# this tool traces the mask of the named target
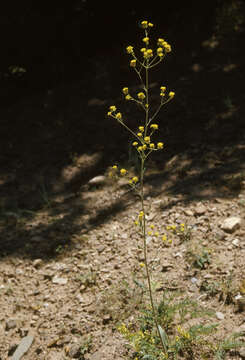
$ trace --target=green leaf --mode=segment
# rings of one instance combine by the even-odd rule
[[[168,344],[168,338],[166,333],[159,324],[158,326],[159,332],[162,340],[162,344],[163,342],[165,352],[167,352]]]
[[[145,289],[145,285],[141,282],[135,279],[134,278],[134,283],[138,286],[143,289]]]

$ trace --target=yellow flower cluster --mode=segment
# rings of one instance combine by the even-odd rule
[[[158,46],[165,50],[167,53],[170,52],[171,52],[171,48],[170,44],[166,43],[168,42],[164,40],[165,39],[159,38],[157,44],[158,42]]]
[[[133,54],[134,52],[133,46],[128,46],[126,49],[127,53],[129,54]]]
[[[187,331],[183,329],[179,326],[177,326],[177,331],[181,336],[182,337],[186,339],[190,339],[190,333]]]
[[[134,176],[133,178],[129,180],[129,184],[132,185],[136,184],[139,180],[137,176]]]
[[[143,52],[143,55],[144,59],[149,59],[153,57],[153,50],[151,49],[147,49],[147,50]]]
[[[122,114],[120,112],[116,113],[117,108],[115,108],[117,107],[113,105],[109,107],[109,110],[107,114],[109,116],[111,116],[117,119],[118,120],[122,120]]]
[[[151,28],[154,26],[151,22],[146,21],[142,21],[141,23],[141,27],[144,29],[147,29],[148,27]]]

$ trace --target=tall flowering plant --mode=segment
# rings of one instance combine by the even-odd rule
[[[145,116],[142,124],[139,124],[138,129],[132,129],[126,123],[123,114],[119,111],[115,105],[111,105],[107,114],[108,116],[117,120],[119,124],[123,126],[133,137],[132,146],[135,148],[140,161],[140,167],[139,174],[129,179],[129,184],[138,194],[140,198],[141,208],[137,216],[135,223],[138,227],[142,238],[143,244],[144,262],[140,265],[145,268],[148,286],[150,302],[156,328],[164,351],[166,352],[166,346],[164,336],[164,331],[158,323],[157,316],[153,296],[150,273],[147,254],[147,222],[145,210],[144,195],[144,182],[145,164],[147,159],[152,152],[162,150],[165,144],[161,141],[157,142],[153,140],[160,126],[156,121],[156,117],[163,106],[174,98],[175,94],[173,91],[168,91],[165,85],[160,86],[160,96],[158,108],[153,112],[150,103],[149,78],[149,70],[162,62],[167,54],[171,52],[171,47],[169,43],[162,38],[158,38],[155,49],[152,49],[150,36],[150,32],[154,26],[151,22],[145,21],[141,21],[140,26],[144,33],[142,40],[144,46],[140,49],[138,57],[136,51],[132,45],[127,46],[126,50],[130,57],[129,65],[136,73],[140,81],[141,87],[139,92],[134,97],[130,92],[129,87],[123,87],[122,92],[126,101],[132,101],[136,103],[143,109]],[[115,177],[119,171],[120,176],[127,176],[128,173],[126,169],[122,168],[119,170],[117,165],[113,165],[111,170],[110,175]],[[157,232],[154,236],[158,236]]]

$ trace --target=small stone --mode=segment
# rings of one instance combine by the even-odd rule
[[[242,296],[238,298],[237,301],[238,312],[242,312],[245,311],[245,296]]]
[[[192,284],[196,284],[198,281],[198,279],[194,277],[192,277],[191,280]]]
[[[189,216],[193,216],[195,214],[189,209],[185,209],[183,210],[185,215]]]
[[[224,320],[225,317],[223,313],[217,311],[215,314],[216,314],[217,319],[222,320]]]
[[[221,229],[229,233],[232,233],[240,227],[241,219],[240,217],[230,217],[226,219],[221,226]]]
[[[52,280],[53,283],[55,284],[64,285],[66,284],[68,280],[67,278],[63,278],[55,276],[54,276]]]
[[[27,351],[28,351],[32,344],[34,339],[34,337],[33,335],[29,335],[25,337],[24,336],[21,341],[13,355],[12,360],[20,360]]]
[[[8,331],[11,329],[16,328],[17,324],[17,323],[15,319],[10,319],[6,321],[5,330]]]
[[[217,231],[215,234],[216,239],[219,240],[225,240],[225,239],[227,235],[222,231]]]
[[[241,333],[242,336],[245,336],[245,323],[235,329],[234,333]]]
[[[71,345],[71,346],[68,352],[68,356],[72,358],[80,358],[81,354],[81,345],[79,344],[75,344]]]
[[[106,247],[103,245],[101,245],[97,247],[97,250],[99,254],[103,252],[104,251]]]
[[[102,319],[103,325],[104,325],[108,324],[112,318],[111,319],[111,315],[107,314],[103,316],[103,321]]]
[[[235,247],[239,247],[240,243],[239,239],[234,239],[232,242],[232,243]]]
[[[245,358],[245,347],[242,347],[238,349],[238,351],[239,355],[243,358]]]
[[[198,204],[196,208],[195,209],[195,215],[201,216],[201,215],[205,214],[206,210],[207,210],[205,206],[202,204]]]
[[[92,186],[102,185],[104,182],[105,184],[106,178],[104,175],[99,175],[89,180],[88,184]]]
[[[35,259],[33,262],[33,266],[36,268],[38,268],[43,264],[43,260],[41,259]]]

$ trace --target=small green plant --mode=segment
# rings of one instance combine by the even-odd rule
[[[211,250],[206,248],[207,247],[202,246],[202,244],[196,241],[192,241],[192,242],[188,247],[185,256],[186,260],[189,264],[191,267],[195,267],[200,269],[204,269],[208,267],[208,266],[211,262]]]
[[[166,227],[166,230],[179,238],[180,242],[180,243],[190,241],[192,237],[192,227],[187,225],[183,223],[176,225],[170,225]]]

